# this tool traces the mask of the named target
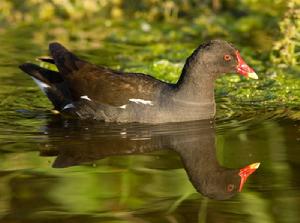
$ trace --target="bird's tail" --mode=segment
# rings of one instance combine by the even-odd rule
[[[56,42],[49,44],[49,50],[52,57],[53,58],[52,63],[54,62],[54,63],[57,67],[61,75],[62,75],[67,78],[69,77],[67,76],[78,70],[87,63],[85,61],[81,60],[76,56],[65,48],[65,47],[60,44]]]
[[[65,106],[70,103],[71,103],[72,99],[69,89],[60,73],[55,71],[49,70],[30,63],[26,63],[21,65],[18,67],[26,73],[30,75],[40,88],[48,97],[52,103],[54,105],[55,109],[60,110]]]

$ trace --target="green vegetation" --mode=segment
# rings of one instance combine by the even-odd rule
[[[104,0],[85,1],[75,0],[53,1],[31,0],[24,1],[10,0],[3,0],[0,6],[0,31],[3,35],[3,39],[12,38],[13,44],[22,49],[30,43],[35,49],[30,49],[37,57],[39,53],[45,54],[46,45],[51,41],[59,41],[76,50],[84,57],[96,63],[106,65],[123,70],[149,73],[161,79],[172,82],[176,81],[185,59],[198,44],[206,40],[214,38],[222,38],[232,42],[240,49],[247,62],[253,66],[259,75],[260,81],[246,81],[242,78],[231,76],[218,80],[217,87],[217,94],[220,101],[224,95],[229,98],[228,107],[236,107],[254,104],[263,109],[267,107],[296,105],[300,103],[299,56],[299,0],[286,1],[282,0],[264,0],[260,1],[250,0],[227,0],[197,1],[190,0],[178,1],[168,0],[164,1],[150,0],[135,1],[129,0],[116,0],[112,1]],[[16,42],[16,35],[19,35]]]
[[[279,26],[281,34],[280,39],[274,43],[273,51],[274,50],[274,54],[271,61],[281,65],[282,67],[295,66],[299,65],[300,54],[299,50],[300,46],[300,5],[299,1],[289,1],[288,4],[288,9],[284,16],[283,21],[279,22]]]
[[[271,222],[278,216],[272,212],[289,207],[288,216],[297,220],[298,210],[292,209],[299,206],[298,196],[289,191],[289,198],[281,185],[293,188],[298,176],[284,155],[296,158],[295,151],[287,151],[299,145],[299,134],[289,126],[285,128],[281,122],[263,122],[268,118],[287,117],[296,120],[300,120],[300,70],[299,66],[300,30],[300,0],[294,0],[139,0],[25,0],[0,0],[0,132],[0,176],[0,217],[9,216],[9,212],[17,213],[19,208],[23,211],[20,216],[28,219],[71,215],[88,216],[110,222],[141,222],[146,219],[152,222],[154,212],[162,222],[173,222],[184,215],[176,211],[180,208],[185,212],[187,207],[203,222],[210,217],[212,209],[223,217],[232,214],[238,215],[243,222]],[[165,81],[176,82],[185,59],[202,42],[214,38],[221,38],[232,42],[241,52],[247,63],[254,67],[260,79],[254,82],[232,74],[217,80],[216,91],[218,106],[218,158],[227,166],[241,166],[241,162],[252,159],[265,159],[264,168],[269,169],[274,178],[270,180],[261,175],[260,182],[269,192],[273,182],[279,189],[273,193],[279,198],[273,200],[254,191],[242,193],[236,202],[220,203],[201,198],[190,184],[175,155],[161,154],[107,158],[96,162],[93,166],[85,165],[62,170],[49,167],[54,158],[37,157],[38,144],[48,145],[47,127],[51,106],[46,98],[29,78],[18,70],[17,66],[26,61],[37,62],[34,58],[47,54],[47,44],[52,41],[61,42],[82,57],[95,63],[128,71],[149,73]],[[288,222],[285,212],[278,212],[280,222]],[[259,127],[247,125],[249,120],[263,123]],[[61,134],[55,140],[68,143],[65,136]],[[222,133],[226,123],[228,132]],[[241,152],[243,160],[237,156]],[[42,62],[41,66],[50,66]],[[253,128],[249,134],[248,129]]]

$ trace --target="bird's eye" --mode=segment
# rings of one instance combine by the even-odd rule
[[[224,56],[224,60],[226,61],[230,61],[231,60],[231,56],[227,54],[225,55]]]
[[[227,192],[232,192],[233,191],[235,186],[233,185],[235,184],[231,184],[227,185]]]

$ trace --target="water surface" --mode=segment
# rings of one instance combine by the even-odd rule
[[[0,222],[47,222],[51,221],[72,222],[300,222],[300,182],[299,178],[300,158],[300,131],[299,112],[297,107],[280,106],[264,109],[257,106],[257,101],[246,99],[244,104],[232,102],[222,92],[222,80],[217,88],[218,116],[216,123],[195,122],[178,124],[165,124],[156,126],[133,124],[111,124],[83,122],[65,119],[51,113],[51,105],[29,77],[18,70],[17,66],[38,56],[46,54],[48,39],[40,40],[30,39],[30,28],[7,33],[0,38],[1,47],[0,56],[0,168]],[[240,168],[255,162],[261,162],[260,168],[248,179],[242,192],[224,202],[208,198],[195,189],[195,183],[190,180],[187,168],[189,161],[183,162],[182,155],[192,151],[192,159],[203,153],[203,149],[213,152],[211,156],[220,166],[230,168]],[[174,61],[156,63],[155,58],[159,57],[159,44],[154,39],[148,47],[131,42],[117,41],[111,38],[106,38],[95,48],[88,46],[74,47],[79,42],[74,41],[73,46],[81,56],[96,63],[129,70],[143,70],[154,73],[161,64],[172,67],[171,76],[180,69],[184,60],[179,59],[188,54],[191,43],[182,45],[181,52]],[[160,59],[171,57],[174,51],[164,52]],[[200,143],[199,149],[191,150],[196,143]],[[168,81],[174,80],[168,75]],[[131,54],[138,52],[140,56]]]

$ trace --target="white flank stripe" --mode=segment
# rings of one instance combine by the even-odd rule
[[[83,99],[91,101],[93,101],[86,95],[82,96],[79,98]]]
[[[71,103],[66,105],[63,107],[63,110],[71,108],[75,108],[75,106]]]
[[[126,109],[127,105],[125,104],[126,105],[119,106],[119,108]]]
[[[150,105],[152,106],[153,104],[153,102],[148,100],[138,99],[131,98],[133,99],[129,99],[129,101],[139,104]]]

